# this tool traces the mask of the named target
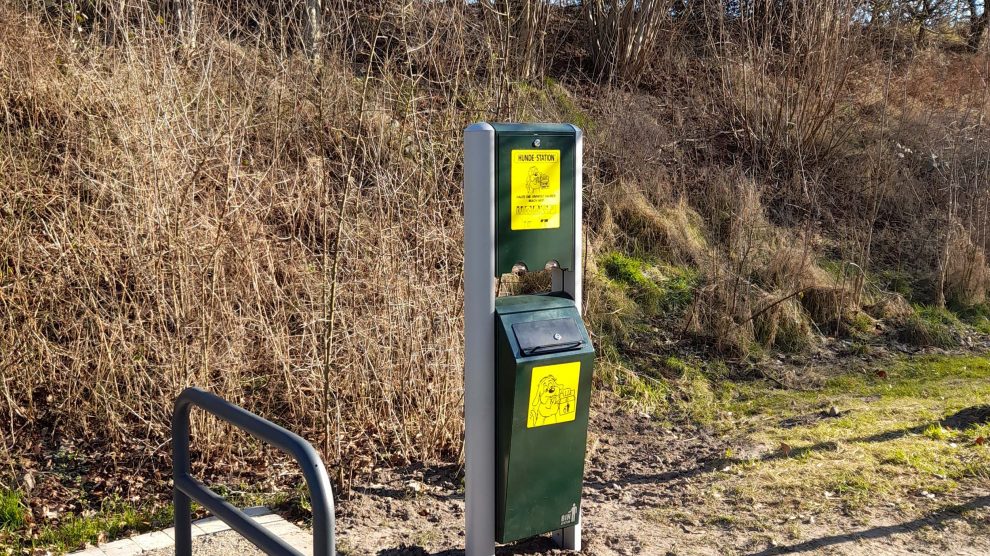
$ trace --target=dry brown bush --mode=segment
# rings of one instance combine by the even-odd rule
[[[956,233],[951,236],[949,245],[947,250],[945,276],[945,297],[950,301],[958,305],[969,305],[983,303],[986,299],[987,293],[990,289],[990,267],[988,267],[984,249],[976,245],[972,240],[967,229],[963,226],[957,226]]]
[[[878,319],[895,320],[901,320],[913,314],[914,310],[902,295],[895,293],[889,293],[881,296],[879,300],[865,308],[867,313],[871,316]]]
[[[642,87],[619,88],[595,82],[585,15],[562,3],[325,2],[324,42],[308,48],[300,2],[202,2],[191,27],[176,34],[176,15],[153,1],[85,3],[63,12],[28,0],[0,5],[0,335],[2,454],[20,456],[28,438],[136,439],[148,453],[164,450],[171,401],[183,386],[197,384],[288,425],[324,446],[330,466],[458,458],[461,445],[461,135],[464,125],[475,120],[587,121],[585,169],[589,316],[597,334],[621,334],[634,306],[594,276],[594,253],[617,249],[639,250],[700,271],[705,281],[688,312],[686,329],[727,353],[744,356],[759,344],[790,350],[816,338],[812,323],[846,319],[859,308],[865,275],[887,265],[942,284],[942,293],[962,302],[979,301],[988,287],[985,254],[990,245],[988,94],[990,56],[937,51],[902,52],[894,39],[864,46],[848,1],[765,3],[796,8],[792,16],[770,13],[725,17],[724,10],[679,11],[662,2],[636,14],[636,3],[607,4],[632,11],[618,23],[643,29],[607,37],[607,75],[622,75]],[[201,446],[223,446],[223,429],[200,421]],[[827,257],[842,264],[842,276],[830,277],[816,262]],[[530,276],[516,285],[524,291],[546,284]],[[903,300],[875,314],[904,315]]]
[[[779,349],[788,352],[799,352],[809,347],[815,339],[815,333],[812,326],[812,322],[801,305],[796,299],[790,298],[780,301],[769,296],[762,301],[762,310],[753,318],[755,337],[763,346]]]
[[[804,172],[806,167],[830,158],[843,143],[849,124],[835,109],[845,92],[848,76],[855,62],[854,55],[856,27],[852,22],[858,3],[848,0],[825,0],[817,2],[761,2],[754,4],[751,17],[718,21],[724,39],[712,45],[720,60],[720,85],[716,89],[723,96],[719,105],[724,109],[753,162],[785,175]],[[786,192],[807,197],[807,190]]]
[[[644,195],[631,187],[627,186],[621,190],[621,197],[613,203],[608,203],[609,217],[622,232],[628,243],[626,247],[631,250],[652,253],[672,263],[699,266],[703,264],[708,255],[708,248],[700,216],[681,199],[670,206],[658,208],[648,201]],[[619,238],[617,241],[620,245],[624,242]]]
[[[711,280],[696,293],[694,302],[685,316],[684,330],[702,339],[709,341],[722,353],[732,357],[746,357],[750,352],[756,339],[756,335],[751,317],[752,313],[748,296],[740,295],[738,285],[735,281],[725,280]]]
[[[673,2],[669,0],[648,0],[641,2],[626,0],[591,0],[583,5],[590,29],[589,46],[597,71],[609,78],[616,78],[626,81],[638,81],[644,71],[653,61],[653,55],[665,24],[669,25]]]
[[[460,278],[461,212],[457,182],[450,172],[458,156],[459,136],[435,131],[462,128],[468,116],[454,111],[453,99],[433,100],[439,92],[396,67],[380,77],[358,77],[329,60],[317,70],[300,55],[286,57],[203,28],[195,51],[173,56],[169,37],[137,30],[127,45],[63,41],[32,14],[6,6],[0,16],[0,120],[0,155],[6,170],[0,197],[0,258],[3,262],[0,330],[5,420],[18,425],[2,436],[5,450],[14,450],[44,428],[79,439],[140,439],[149,452],[165,447],[172,399],[186,385],[202,386],[293,428],[320,444],[328,425],[327,459],[335,466],[356,454],[371,454],[379,462],[457,458],[460,447],[461,297]],[[197,444],[207,453],[230,448],[218,426],[200,421]]]

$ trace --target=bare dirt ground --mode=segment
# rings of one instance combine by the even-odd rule
[[[699,555],[741,554],[756,555],[803,553],[883,556],[890,554],[990,554],[990,487],[986,482],[957,490],[959,494],[890,503],[877,499],[856,512],[837,506],[833,510],[804,514],[794,509],[802,505],[786,499],[777,505],[721,500],[717,489],[731,442],[694,430],[668,427],[633,411],[612,409],[613,404],[597,403],[593,411],[583,509],[584,553],[591,556],[672,554]],[[380,472],[368,486],[359,489],[338,507],[338,538],[342,553],[381,556],[462,554],[464,501],[456,467],[418,467]],[[500,547],[499,554],[562,554],[545,537]]]
[[[827,360],[797,369],[790,359],[759,373],[774,379],[715,383],[688,406],[672,411],[641,411],[635,402],[603,390],[594,395],[583,500],[584,554],[595,556],[628,555],[765,555],[799,553],[882,556],[896,554],[990,554],[990,373],[989,349],[969,353]],[[464,496],[461,469],[455,465],[417,465],[400,468],[382,468],[363,475],[337,506],[337,544],[343,556],[463,555]],[[253,473],[224,489],[240,505],[266,504],[304,528],[309,515],[297,475],[281,462],[276,465],[242,465]],[[231,533],[219,539],[197,539],[196,555],[254,554],[252,546]],[[565,554],[544,537],[499,547],[499,554]],[[693,409],[706,417],[706,425],[688,425],[688,418],[669,422],[672,414]],[[246,485],[262,484],[265,476],[273,481],[268,493],[239,492]],[[79,540],[64,543],[68,552],[84,547]],[[170,489],[158,483],[153,489],[164,497]],[[210,484],[221,484],[221,477],[205,474]],[[118,534],[132,531],[117,525]]]

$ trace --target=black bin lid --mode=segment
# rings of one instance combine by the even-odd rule
[[[584,345],[584,337],[579,326],[570,318],[560,318],[556,319],[524,322],[513,324],[512,329],[521,352],[523,356],[531,356],[556,353],[578,349]]]

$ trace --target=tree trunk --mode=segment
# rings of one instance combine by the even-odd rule
[[[974,52],[978,50],[982,41],[988,22],[988,18],[990,14],[985,7],[982,14],[976,15],[976,4],[975,0],[970,0],[970,17],[971,23],[967,39],[967,45],[970,51]]]

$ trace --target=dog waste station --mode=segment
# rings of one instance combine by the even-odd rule
[[[582,132],[569,124],[475,124],[465,129],[465,263],[465,356],[466,556],[494,556],[496,542],[505,543],[549,532],[560,547],[577,551],[581,544],[580,513],[594,351],[581,317]],[[551,270],[551,291],[538,295],[496,296],[497,279],[522,265],[528,270]]]

